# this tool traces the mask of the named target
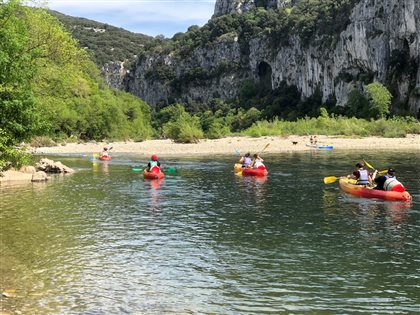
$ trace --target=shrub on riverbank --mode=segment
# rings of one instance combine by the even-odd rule
[[[335,117],[329,117],[324,115],[317,118],[306,118],[300,119],[294,122],[275,119],[272,121],[260,121],[241,133],[241,134],[255,137],[264,136],[306,135],[311,134],[345,136],[379,136],[392,138],[397,137],[403,137],[409,134],[420,134],[420,122],[416,119],[412,117],[398,117],[387,119],[383,118],[376,120],[369,120],[353,118],[349,118],[341,116]]]

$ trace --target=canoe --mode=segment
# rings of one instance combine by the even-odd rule
[[[242,171],[242,175],[245,176],[266,176],[268,175],[268,171],[265,169],[261,169],[247,168],[243,168]]]
[[[305,146],[310,147],[315,149],[326,150],[332,150],[333,148],[333,146],[331,145],[314,145],[308,144]]]
[[[162,172],[161,171],[159,167],[153,167],[151,172],[146,171],[146,168],[143,172],[144,178],[147,179],[162,179],[164,177],[164,173]]]
[[[113,159],[109,156],[99,156],[99,159],[104,161],[108,161]]]
[[[366,187],[362,185],[356,185],[354,179],[350,179],[346,177],[341,177],[339,181],[339,185],[340,189],[347,193],[351,194],[355,196],[366,198],[376,198],[391,201],[410,201],[412,198],[410,194],[407,191],[401,192],[390,191],[376,190],[370,187]]]

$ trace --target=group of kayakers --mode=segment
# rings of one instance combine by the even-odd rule
[[[365,163],[359,161],[356,165],[356,170],[352,174],[347,176],[349,178],[353,178],[357,180],[357,185],[371,186],[375,186],[374,189],[379,190],[389,191],[404,192],[405,188],[402,183],[397,180],[395,174],[396,172],[394,168],[388,168],[385,173],[385,174],[377,176],[379,172],[376,170],[372,173],[365,169]]]
[[[252,159],[251,156],[251,155],[248,151],[245,155],[240,158],[239,163],[242,164],[242,168],[251,168],[265,170],[266,168],[263,162],[265,161],[260,157],[258,153],[254,154]]]
[[[395,169],[390,167],[386,171],[380,172],[381,173],[385,172],[385,174],[381,174],[376,170],[372,173],[367,170],[364,162],[359,162],[355,165],[356,169],[352,174],[347,176],[348,178],[352,178],[356,180],[358,185],[371,186],[375,186],[374,189],[388,191],[404,192],[405,188],[403,184],[396,179]],[[242,169],[254,169],[265,170],[264,160],[260,157],[259,153],[255,153],[252,159],[250,152],[248,152],[240,158],[239,163],[242,167]],[[150,159],[144,172],[153,172],[156,167],[159,171],[161,165],[156,154],[152,154]],[[108,147],[104,147],[100,157],[105,157],[110,158],[109,152],[110,148]]]

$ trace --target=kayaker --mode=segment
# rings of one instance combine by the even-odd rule
[[[366,170],[363,162],[360,162],[355,165],[357,168],[357,170],[353,172],[352,176],[350,175],[347,177],[349,178],[353,176],[357,181],[357,184],[360,185],[369,185],[372,181],[371,177],[368,171]]]
[[[244,156],[240,158],[239,163],[243,164],[242,165],[242,168],[246,168],[251,167],[252,160],[250,156],[250,153],[249,152],[244,155]]]
[[[158,167],[160,170],[160,162],[158,160],[158,156],[155,154],[154,153],[151,157],[151,162],[150,160],[146,168],[147,173],[148,172],[152,172],[152,171],[154,167]]]
[[[258,155],[260,154],[254,154],[254,158],[251,164],[251,167],[255,169],[259,169],[263,170],[266,169],[265,165],[263,163],[264,160]]]
[[[103,157],[107,157],[111,156],[109,154],[108,147],[105,146],[103,149],[102,153],[101,151],[101,156]]]
[[[378,177],[374,179],[374,181],[377,185],[374,189],[381,190],[391,191],[404,192],[405,188],[402,184],[402,183],[397,180],[395,174],[395,169],[391,168],[389,168],[386,174]]]

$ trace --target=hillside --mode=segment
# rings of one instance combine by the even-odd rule
[[[307,115],[314,116],[319,115],[319,107],[324,104],[330,112],[343,113],[342,109],[350,104],[365,103],[365,86],[380,81],[392,94],[391,114],[410,114],[418,115],[420,107],[420,2],[416,0],[315,0],[285,1],[218,0],[215,8],[222,8],[216,13],[235,12],[214,17],[203,27],[190,27],[187,33],[175,35],[171,41],[163,43],[159,49],[150,50],[140,57],[136,65],[125,78],[125,89],[143,99],[150,104],[160,107],[177,102],[186,104],[188,108],[207,108],[217,98],[234,106],[258,107],[268,119],[276,116],[288,119],[293,119]],[[259,7],[260,3],[272,3],[275,7]]]
[[[80,47],[86,48],[91,54],[95,62],[100,68],[104,67],[107,63],[120,62],[127,60],[133,61],[139,53],[141,51],[149,49],[154,42],[154,38],[143,34],[134,33],[129,31],[106,24],[83,18],[68,16],[56,11],[49,10],[49,13],[58,19],[79,43]]]

